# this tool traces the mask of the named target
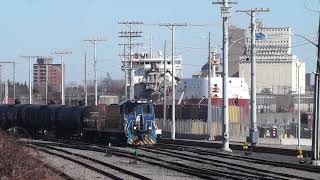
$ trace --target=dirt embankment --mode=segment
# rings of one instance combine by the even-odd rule
[[[41,156],[33,149],[26,147],[26,144],[20,141],[18,141],[15,137],[8,135],[4,132],[0,132],[0,180],[7,180],[16,179],[20,180],[45,179],[56,180],[61,179],[59,175],[47,169],[45,164],[41,162]]]

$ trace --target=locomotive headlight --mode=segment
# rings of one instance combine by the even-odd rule
[[[133,129],[136,130],[137,128],[138,127],[134,126]]]

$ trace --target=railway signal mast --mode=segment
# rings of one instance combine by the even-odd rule
[[[134,99],[134,72],[132,60],[132,50],[133,44],[132,42],[133,38],[137,38],[142,37],[143,32],[141,31],[135,31],[131,28],[133,28],[133,25],[140,25],[144,23],[140,21],[126,21],[124,22],[120,22],[117,24],[129,26],[128,27],[129,29],[129,31],[123,31],[119,32],[119,37],[126,38],[130,39],[129,40],[129,70],[130,76],[129,80],[130,86],[130,93],[129,97],[131,101],[132,100]],[[126,67],[125,68],[125,73],[126,71]],[[127,89],[127,85],[126,83],[126,87]],[[126,65],[126,63],[124,64]]]
[[[230,12],[231,7],[229,7],[229,4],[237,4],[237,2],[230,2],[227,0],[222,0],[220,1],[212,2],[212,4],[217,5],[222,5],[221,10],[221,16],[223,19],[223,51],[222,55],[223,61],[223,72],[222,76],[223,80],[223,143],[223,150],[226,151],[231,152],[231,150],[229,146],[229,126],[228,107],[228,93],[227,95],[228,89],[228,81],[227,83],[228,75],[228,54],[229,34],[229,19],[231,16],[231,10]]]
[[[268,9],[260,8],[261,9],[256,8],[255,9],[241,10],[235,11],[238,12],[243,12],[249,15],[250,15],[251,19],[251,66],[251,86],[250,111],[250,117],[251,123],[250,132],[249,132],[251,144],[257,144],[259,135],[257,127],[257,123],[256,104],[256,60],[255,56],[256,52],[255,45],[256,40],[261,40],[256,37],[256,13],[268,12],[271,11],[267,8]]]

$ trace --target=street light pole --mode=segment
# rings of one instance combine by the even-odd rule
[[[159,24],[159,26],[163,26],[167,27],[171,30],[172,48],[172,63],[171,61],[172,69],[172,135],[171,133],[172,139],[175,139],[175,41],[175,27],[180,26],[187,26],[187,24],[185,23],[181,24],[177,23],[167,23],[165,24]]]

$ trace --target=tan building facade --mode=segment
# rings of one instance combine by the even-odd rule
[[[299,86],[298,83],[300,84],[300,93],[305,94],[305,63],[301,62],[298,57],[292,54],[291,49],[292,40],[291,36],[292,36],[291,28],[287,27],[280,28],[278,27],[264,27],[261,22],[257,25],[256,36],[259,36],[263,38],[256,40],[256,75],[257,93],[270,94],[294,94],[298,93]],[[239,71],[239,76],[244,78],[250,89],[251,86],[251,66],[250,57],[251,41],[249,38],[246,43],[246,55],[240,56]]]

